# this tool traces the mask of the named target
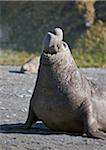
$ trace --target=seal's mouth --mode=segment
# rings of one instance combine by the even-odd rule
[[[55,52],[54,49],[51,49],[51,51],[49,47],[49,52],[47,49],[45,49],[42,51],[46,54],[52,55],[57,54],[56,50]]]
[[[55,48],[54,45],[48,48],[43,50],[43,54],[44,52],[45,54],[51,56],[49,55],[54,55],[58,53],[64,52],[68,50],[69,50],[68,44],[66,42],[62,41],[61,43],[61,47],[60,48],[57,44]],[[58,49],[57,50],[57,51],[54,50]],[[71,49],[70,48],[70,50],[71,50]],[[72,52],[71,51],[71,53],[72,53]]]
[[[51,55],[56,54],[59,52],[59,46],[57,45],[51,45],[53,46],[46,47],[43,51],[44,53],[49,54]]]
[[[43,52],[48,53],[52,55],[57,53],[59,51],[60,47],[59,42],[58,44],[58,40],[56,36],[57,35],[55,35],[52,33],[48,33],[47,38],[46,36],[46,40],[43,46],[44,48],[43,47]]]

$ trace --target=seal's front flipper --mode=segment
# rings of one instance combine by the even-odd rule
[[[81,106],[81,113],[83,117],[83,120],[85,132],[86,133],[88,137],[93,138],[102,139],[106,139],[106,134],[103,132],[99,130],[98,123],[94,117],[93,112],[93,110],[92,103],[88,100],[86,98],[85,102],[84,100]]]
[[[88,137],[100,139],[106,140],[106,134],[101,131],[97,130],[99,131],[94,131],[90,129],[89,129],[86,134],[87,134]]]
[[[106,134],[98,129],[98,123],[97,122],[93,117],[92,113],[89,112],[89,114],[87,114],[86,118],[84,120],[84,125],[85,131],[88,137],[93,138],[101,139],[106,140]]]
[[[24,125],[24,129],[30,129],[33,123],[35,123],[39,120],[35,113],[33,111],[30,105],[29,110],[28,117]]]

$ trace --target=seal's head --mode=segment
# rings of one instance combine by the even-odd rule
[[[54,32],[48,32],[46,36],[44,37],[43,44],[43,52],[47,53],[48,54],[56,54],[56,53],[61,51],[63,48],[62,49],[63,45],[65,49],[67,46],[68,45],[64,42],[63,41],[63,33],[62,29],[58,28],[56,28],[55,27]]]

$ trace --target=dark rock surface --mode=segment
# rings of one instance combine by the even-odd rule
[[[23,74],[19,73],[20,68],[18,67],[6,66],[0,66],[0,150],[61,150],[94,150],[105,150],[106,148],[106,141],[94,139],[87,138],[80,135],[75,134],[71,133],[70,134],[66,133],[55,132],[50,130],[46,128],[42,122],[38,122],[32,129],[24,131],[25,130],[19,129],[19,126],[21,126],[21,123],[24,123],[27,117],[29,103],[33,90],[37,74]],[[92,68],[86,69],[82,68],[84,69],[80,69],[82,73],[87,74],[88,78],[92,78],[100,84],[105,90],[106,88],[106,69],[96,69]]]

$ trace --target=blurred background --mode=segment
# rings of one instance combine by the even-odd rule
[[[81,1],[76,0],[72,1],[16,1],[0,1],[0,64],[7,65],[7,64],[12,65],[20,65],[24,63],[29,59],[36,56],[40,55],[42,50],[41,47],[43,38],[47,31],[51,30],[55,27],[61,27],[64,31],[64,40],[68,43],[71,48],[76,62],[79,67],[101,67],[106,68],[106,1],[84,0]]]

